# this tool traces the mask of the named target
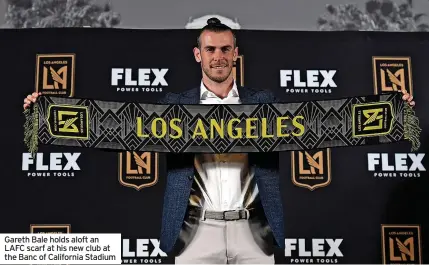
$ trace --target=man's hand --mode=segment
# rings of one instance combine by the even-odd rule
[[[405,102],[406,100],[411,107],[415,106],[415,102],[413,100],[413,96],[409,94],[406,90],[401,90],[402,94],[403,92],[403,97],[402,97]]]
[[[37,98],[41,95],[41,92],[38,93],[34,92],[33,93],[27,96],[24,100],[24,104],[23,106],[24,110],[30,107],[31,104],[36,102]]]

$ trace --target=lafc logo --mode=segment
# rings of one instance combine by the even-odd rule
[[[74,96],[75,76],[75,54],[38,54],[36,57],[36,91],[41,92],[47,95],[65,96],[72,97]]]
[[[71,225],[69,224],[31,224],[30,227],[30,233],[52,234],[67,234],[71,232]]]
[[[389,92],[405,90],[412,95],[413,91],[412,83],[411,62],[411,57],[388,57],[374,56],[373,59],[374,85],[374,93],[378,94],[382,92]]]
[[[393,110],[392,105],[388,102],[378,102],[376,103],[367,103],[357,104],[353,105],[352,116],[352,131],[353,137],[373,136],[380,135],[384,135],[390,133],[393,123]]]
[[[241,86],[244,86],[244,56],[242,55],[238,55],[237,58],[236,62],[234,62],[233,70],[232,68],[234,80],[236,80],[237,84]]]
[[[382,230],[383,254],[383,264],[422,264],[421,250],[420,227],[412,225],[382,225]]]
[[[324,187],[330,184],[331,180],[331,151],[328,147],[328,149],[319,150],[315,151],[291,151],[292,161],[292,180],[293,184],[299,187],[303,187],[308,189],[312,191],[318,188]]]
[[[158,153],[146,152],[127,151],[119,153],[119,180],[120,184],[124,186],[133,188],[137,190],[141,190],[142,188],[154,186],[158,181]]]
[[[52,136],[59,138],[78,139],[88,139],[89,135],[89,123],[88,110],[86,106],[55,105],[50,105],[48,109],[48,114],[47,121],[49,132]]]
[[[384,117],[382,108],[375,108],[373,109],[366,109],[362,110],[363,115],[366,119],[366,120],[363,124],[363,130],[366,131],[378,130],[382,128],[383,126],[383,117]]]

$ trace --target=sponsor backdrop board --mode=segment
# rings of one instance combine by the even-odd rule
[[[281,187],[284,203],[286,235],[286,248],[275,253],[277,263],[370,263],[417,264],[429,261],[427,248],[429,216],[428,150],[429,112],[428,72],[429,44],[427,35],[407,33],[241,31],[237,33],[240,57],[233,71],[240,85],[271,90],[284,102],[337,98],[361,95],[370,95],[405,89],[415,97],[422,130],[420,151],[412,152],[408,143],[346,148],[335,148],[307,151],[282,152],[280,157]],[[166,175],[164,153],[120,152],[56,146],[40,146],[36,164],[26,152],[23,141],[22,99],[30,92],[37,91],[52,95],[104,100],[154,103],[168,92],[178,92],[199,86],[201,71],[192,54],[197,32],[184,30],[50,29],[1,30],[1,64],[4,120],[2,129],[3,147],[7,151],[2,157],[2,201],[3,216],[0,220],[1,233],[123,233],[123,264],[173,263],[174,259],[159,250],[158,240]]]

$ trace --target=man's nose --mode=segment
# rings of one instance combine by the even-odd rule
[[[219,60],[223,58],[224,56],[224,55],[221,49],[216,49],[214,54],[214,58],[215,60]]]

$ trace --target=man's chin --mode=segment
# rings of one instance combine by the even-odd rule
[[[221,83],[227,80],[229,75],[230,74],[226,74],[226,71],[222,70],[218,71],[217,70],[213,71],[205,71],[206,74],[209,78],[211,80],[218,83]]]
[[[220,77],[216,76],[212,76],[210,79],[218,83],[221,83],[227,80],[227,77],[222,77],[224,76]]]

